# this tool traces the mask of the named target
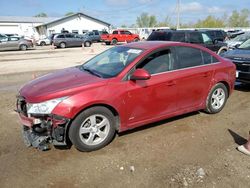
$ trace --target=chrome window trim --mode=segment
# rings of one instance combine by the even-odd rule
[[[218,62],[214,63],[208,64],[196,66],[184,68],[174,70],[162,72],[154,74],[151,74],[151,76],[156,76],[162,74],[173,72],[184,70],[196,68],[200,67],[209,66],[217,64],[220,64],[222,62]]]

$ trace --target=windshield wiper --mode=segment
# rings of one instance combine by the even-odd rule
[[[83,69],[85,71],[90,73],[91,74],[99,77],[102,78],[102,75],[99,74],[95,71],[86,67],[82,66],[81,65],[81,69]]]

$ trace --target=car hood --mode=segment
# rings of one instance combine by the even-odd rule
[[[250,50],[238,49],[234,49],[236,50],[230,50],[224,53],[223,56],[223,57],[231,59],[237,61],[245,61],[250,62]]]
[[[77,67],[72,67],[48,74],[31,81],[22,87],[19,92],[21,96],[25,98],[27,102],[34,103],[40,102],[56,98],[72,95],[81,91],[81,92],[88,89],[99,87],[106,85],[107,79],[100,78],[87,72],[81,70]]]

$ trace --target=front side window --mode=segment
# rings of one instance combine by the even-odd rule
[[[189,42],[192,43],[199,43],[197,44],[203,43],[203,41],[201,33],[197,32],[190,32],[189,35]]]
[[[84,70],[89,72],[97,76],[104,78],[109,78],[113,77],[117,75],[136,58],[144,51],[142,49],[138,49],[120,46],[118,46],[110,49],[96,56],[81,66],[81,70]]]
[[[113,34],[118,34],[118,31],[113,31]]]
[[[167,50],[165,50],[158,52],[155,53],[146,58],[142,63],[137,66],[137,68],[142,68],[146,70],[151,74],[155,74],[169,71],[173,69],[173,57],[171,52],[168,48]]]
[[[179,69],[193,67],[203,65],[203,61],[201,51],[202,50],[190,47],[179,46],[177,47],[176,47],[178,62],[178,67],[175,68]]]

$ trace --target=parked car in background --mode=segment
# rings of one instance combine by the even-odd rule
[[[240,82],[250,84],[250,39],[249,39],[243,43],[239,46],[233,50],[229,50],[228,52],[221,54],[221,56],[226,58],[231,59],[236,66],[236,80]]]
[[[83,35],[90,39],[92,42],[97,42],[101,41],[101,36],[99,32],[100,31],[94,30],[93,31],[85,33]]]
[[[36,44],[41,46],[50,45],[50,43],[51,43],[49,38],[42,38],[44,39],[40,39],[36,41]]]
[[[119,29],[120,30],[114,30],[112,33],[112,34],[105,35],[105,39],[103,36],[102,41],[103,41],[108,45],[112,44],[114,45],[118,43],[119,42],[138,42],[140,40],[139,35],[131,33],[131,32],[127,30],[123,30]]]
[[[228,32],[227,30],[227,35],[229,39],[232,39],[238,36],[239,35],[245,34],[244,33],[244,31],[240,30],[229,30]]]
[[[53,41],[53,40],[56,34],[57,35],[61,33],[53,33],[48,37],[50,41],[50,45],[52,45]]]
[[[33,80],[21,88],[17,97],[17,108],[23,128],[24,139],[27,145],[42,149],[48,149],[48,142],[58,146],[66,145],[70,141],[79,151],[91,151],[99,149],[111,142],[117,132],[121,132],[164,119],[198,110],[204,110],[212,114],[220,112],[223,108],[234,87],[235,77],[235,66],[230,60],[222,58],[208,49],[198,45],[185,43],[152,41],[148,42],[131,43],[126,45],[113,47],[91,59],[82,65],[62,70]]]
[[[239,35],[236,37],[230,40],[226,40],[225,42],[227,43],[229,48],[235,48],[235,47],[240,45],[247,40],[250,39],[250,32],[246,32],[246,33]]]
[[[82,35],[70,33],[62,33],[60,34],[56,34],[53,39],[53,41],[52,41],[55,46],[60,48],[73,47],[79,47],[83,45],[85,46],[83,47],[90,47],[92,44],[92,40],[87,37],[86,35]]]
[[[215,40],[223,42],[226,38],[227,37],[227,33],[225,31],[221,30],[213,30],[208,29],[204,30],[198,30],[204,32],[213,40],[211,41],[215,41]]]
[[[105,42],[106,41],[109,34],[107,31],[102,31],[101,34],[101,41]]]
[[[222,53],[223,53],[228,50],[227,45],[228,44],[219,41],[215,39],[216,40],[212,40],[208,35],[206,32],[193,30],[158,30],[160,31],[155,31],[151,33],[147,40],[148,41],[171,41],[184,42],[202,45],[203,46],[219,54]]]
[[[13,36],[9,37],[5,36],[7,37],[2,37],[0,40],[0,51],[11,50],[27,50],[29,48],[33,48],[33,45],[32,40],[28,40],[23,38],[24,37]]]

